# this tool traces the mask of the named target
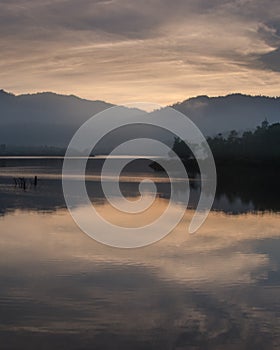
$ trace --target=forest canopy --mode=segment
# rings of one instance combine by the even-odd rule
[[[219,134],[214,137],[207,138],[208,143],[215,159],[216,163],[230,163],[234,162],[247,163],[251,164],[252,163],[280,163],[280,123],[269,124],[267,120],[264,120],[261,125],[257,127],[254,131],[247,131],[241,134],[239,134],[236,130],[232,130],[226,138],[223,134]],[[178,138],[175,138],[173,146],[173,150],[177,153],[179,157],[186,161],[192,157],[192,155],[185,142]]]

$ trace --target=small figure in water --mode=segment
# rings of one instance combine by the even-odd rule
[[[17,187],[18,183],[17,178],[13,178],[15,187]]]
[[[37,185],[38,179],[36,175],[34,178],[34,187],[38,186]]]

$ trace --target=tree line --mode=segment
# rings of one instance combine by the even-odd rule
[[[261,164],[268,163],[280,165],[280,123],[269,124],[267,120],[265,120],[253,131],[246,131],[240,134],[235,130],[233,130],[226,136],[219,134],[214,137],[208,137],[207,140],[217,165],[222,164],[240,163],[241,164]],[[173,146],[173,151],[177,153],[180,158],[187,162],[192,159],[192,153],[186,145],[185,142],[178,138],[175,138]],[[203,145],[198,146],[203,148]]]

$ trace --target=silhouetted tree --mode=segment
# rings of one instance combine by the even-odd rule
[[[226,162],[226,163],[239,162],[251,164],[251,163],[260,164],[268,163],[280,165],[280,123],[277,123],[270,125],[266,119],[253,131],[246,131],[240,137],[236,130],[232,130],[226,139],[221,133],[214,137],[209,137],[207,140],[217,163]],[[183,160],[189,157],[189,150],[186,150],[183,146],[184,142],[179,139],[175,139],[173,149]]]

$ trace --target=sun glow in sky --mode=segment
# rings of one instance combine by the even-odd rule
[[[0,66],[0,87],[17,94],[29,92],[46,91],[78,95],[85,98],[105,100],[114,103],[123,103],[131,101],[149,101],[164,104],[169,104],[200,94],[221,95],[233,92],[239,92],[251,94],[279,95],[280,61],[280,0],[172,0],[80,0],[14,0],[10,1],[2,0],[0,4],[0,45],[1,49]]]

